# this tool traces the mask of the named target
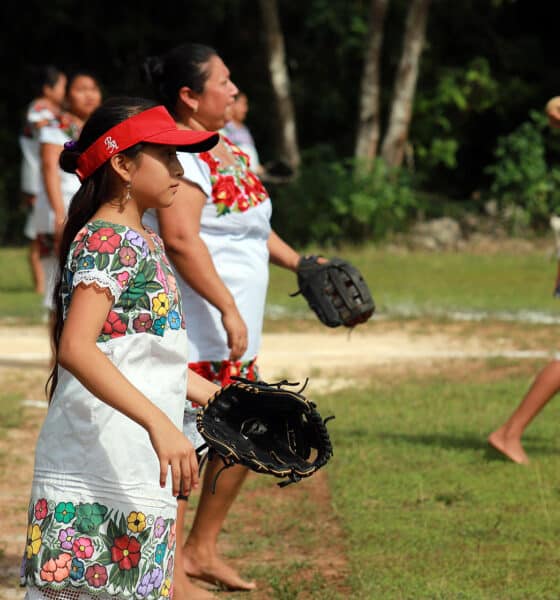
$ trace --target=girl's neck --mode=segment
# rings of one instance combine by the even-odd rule
[[[136,230],[143,230],[142,221],[144,210],[139,208],[134,201],[123,202],[122,199],[112,199],[102,204],[93,216],[92,220],[103,220],[117,224],[126,226]]]

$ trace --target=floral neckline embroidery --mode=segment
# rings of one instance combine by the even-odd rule
[[[210,152],[199,153],[199,157],[209,166],[212,186],[212,201],[216,205],[217,216],[223,216],[233,212],[245,212],[268,199],[268,193],[256,175],[249,170],[249,157],[226,137],[222,136],[223,141],[229,148],[236,162],[232,165],[223,166]]]

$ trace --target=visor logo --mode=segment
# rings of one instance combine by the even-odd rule
[[[119,148],[118,144],[111,136],[107,136],[104,140],[104,143],[109,154],[113,154]]]

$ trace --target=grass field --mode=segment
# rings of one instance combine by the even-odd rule
[[[386,364],[367,372],[356,363],[337,373],[313,372],[313,377],[343,377],[349,382],[345,389],[316,398],[323,414],[337,415],[330,427],[336,454],[326,470],[330,495],[327,505],[315,503],[310,481],[278,493],[272,482],[257,478],[247,487],[245,512],[236,504],[226,534],[235,540],[227,555],[267,587],[254,598],[331,600],[351,598],[367,600],[555,600],[560,597],[560,550],[556,539],[560,532],[560,445],[556,439],[560,405],[553,402],[529,428],[524,444],[532,462],[528,468],[510,464],[488,449],[485,436],[505,418],[520,399],[543,361],[498,358]],[[437,254],[398,252],[372,248],[344,253],[362,269],[373,290],[379,307],[389,320],[368,325],[373,334],[377,327],[402,329],[404,315],[421,315],[414,327],[421,333],[439,330],[439,317],[454,311],[485,313],[489,319],[460,326],[443,324],[457,336],[506,336],[514,347],[549,350],[556,346],[559,327],[518,323],[496,325],[490,317],[531,311],[556,317],[560,304],[550,296],[557,266],[548,252]],[[41,318],[37,297],[32,293],[23,250],[0,250],[0,303],[4,323],[31,323]],[[305,314],[303,299],[286,296],[295,289],[294,275],[272,268],[269,303],[290,313]],[[26,393],[16,387],[1,397],[0,444],[20,422],[19,400]],[[313,560],[331,546],[344,555],[348,565],[337,588]],[[328,521],[335,515],[341,533],[333,534]],[[287,319],[268,326],[283,327],[291,322]],[[0,452],[0,466],[8,464]]]
[[[507,415],[526,389],[530,377],[515,371],[527,371],[528,365],[489,362],[467,377],[469,365],[456,364],[447,371],[426,376],[415,374],[398,383],[389,376],[380,377],[366,388],[320,399],[320,407],[337,413],[332,428],[337,456],[328,470],[334,507],[346,531],[356,598],[387,599],[451,599],[455,600],[558,599],[560,551],[557,542],[560,525],[558,472],[560,468],[560,449],[556,436],[560,406],[548,406],[545,418],[537,419],[526,439],[526,447],[534,463],[527,469],[502,461],[485,443],[486,435]],[[504,378],[488,381],[507,365]]]
[[[552,299],[552,290],[556,272],[556,262],[552,258],[550,250],[521,250],[516,253],[452,253],[398,252],[370,247],[359,250],[349,249],[339,252],[354,262],[362,271],[372,290],[379,312],[393,317],[439,316],[454,312],[471,312],[497,316],[501,313],[518,313],[530,311],[552,315],[557,314],[558,300]],[[1,320],[39,322],[44,315],[40,297],[33,293],[25,249],[2,249],[0,253],[0,310]],[[268,298],[269,312],[274,315],[287,316],[291,314],[310,315],[302,296],[290,299],[289,294],[297,289],[294,274],[272,266]]]

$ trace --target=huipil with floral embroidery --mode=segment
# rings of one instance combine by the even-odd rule
[[[232,362],[228,360],[230,352],[220,312],[203,298],[179,277],[178,282],[181,291],[189,332],[190,367],[201,375],[223,384],[233,375],[244,375],[252,378],[257,376],[256,358],[260,345],[268,280],[268,268],[269,256],[267,243],[271,232],[270,221],[272,208],[268,193],[258,178],[250,169],[249,157],[225,137],[221,137],[232,158],[231,164],[225,165],[210,152],[197,154],[178,153],[186,181],[199,187],[206,196],[201,215],[200,236],[208,248],[218,274],[231,293],[248,329],[248,348],[239,361]],[[196,445],[203,442],[195,427],[193,408],[187,403],[184,432]],[[158,226],[155,216],[150,210],[143,219],[154,229]]]
[[[146,598],[150,600],[170,597],[172,590],[176,505],[169,479],[166,488],[159,487],[159,462],[146,432],[141,426],[95,397],[70,373],[59,366],[59,382],[38,439],[21,582],[35,588],[74,589],[95,596],[102,593],[120,598]],[[180,427],[186,394],[187,339],[179,289],[159,238],[149,230],[141,232],[105,221],[94,221],[85,226],[77,235],[71,247],[63,274],[62,299],[65,316],[75,287],[94,285],[107,291],[115,299],[98,337],[97,346],[132,383]],[[152,239],[153,249],[149,248],[146,239]]]

